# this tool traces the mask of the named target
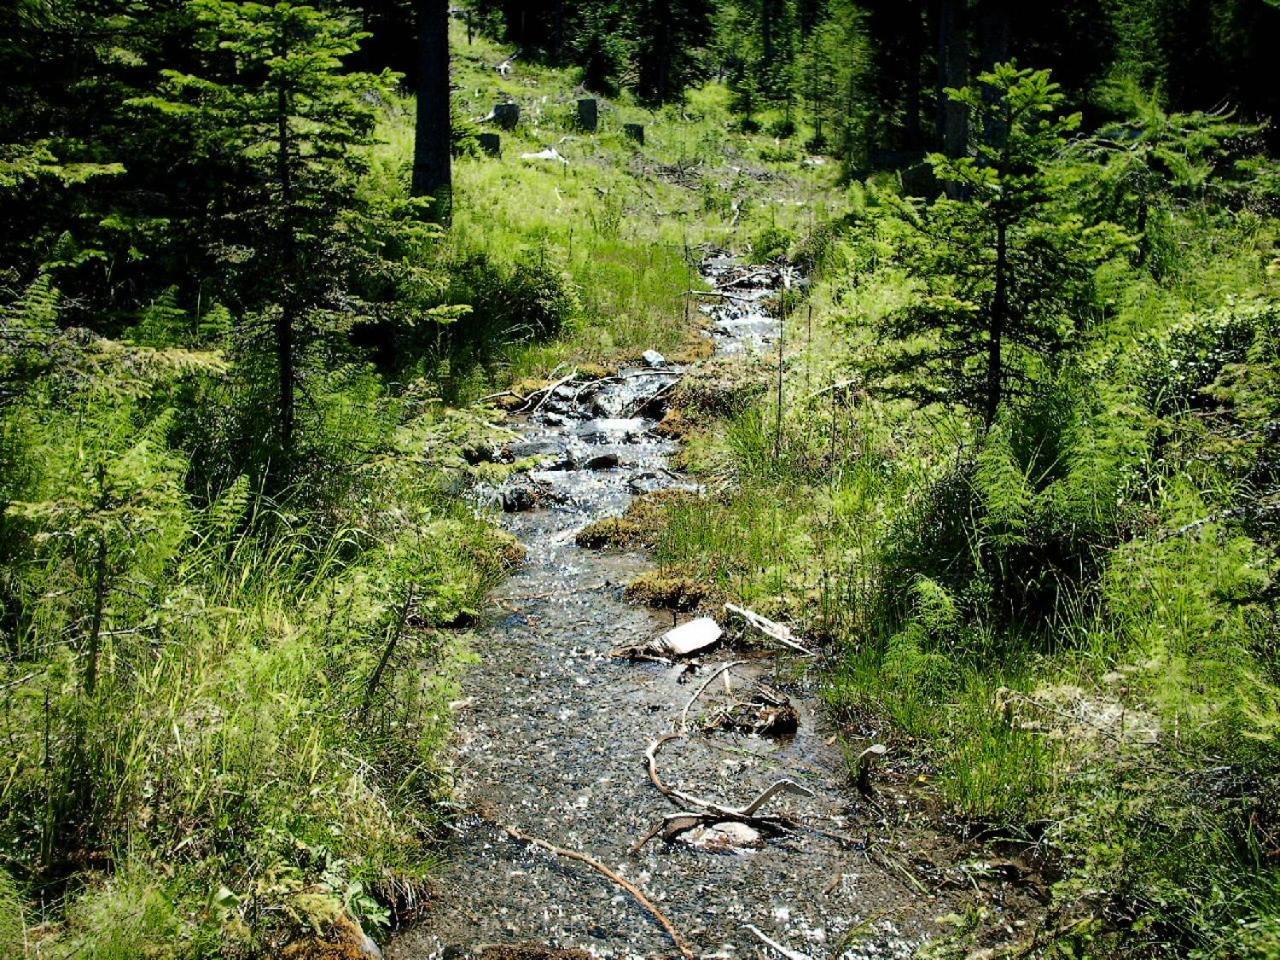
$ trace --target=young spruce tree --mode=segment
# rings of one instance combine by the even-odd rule
[[[1081,117],[1059,113],[1063,98],[1047,71],[1033,71],[1002,63],[979,77],[979,85],[947,92],[972,115],[971,129],[989,131],[973,156],[930,156],[938,180],[956,187],[927,208],[914,201],[903,202],[905,216],[920,230],[917,256],[918,291],[906,307],[891,314],[881,334],[888,347],[877,359],[875,373],[887,391],[928,402],[958,403],[978,412],[989,430],[1006,396],[1027,393],[1050,360],[1071,344],[1090,314],[1092,269],[1107,252],[1117,233],[1107,225],[1087,228],[1061,199],[1062,185],[1051,166]]]
[[[344,305],[342,275],[354,238],[342,221],[357,204],[356,189],[375,122],[374,105],[386,81],[383,77],[343,71],[342,64],[363,38],[346,19],[304,4],[192,0],[190,7],[199,22],[200,66],[193,72],[167,71],[159,94],[134,101],[186,125],[197,169],[221,182],[214,218],[218,234],[209,241],[231,279],[225,295],[244,317],[255,318],[269,329],[275,368],[274,445],[286,465],[293,459],[300,357],[310,340],[334,325]]]

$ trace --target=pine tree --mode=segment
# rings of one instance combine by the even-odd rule
[[[1228,188],[1233,168],[1265,129],[1262,125],[1238,123],[1227,110],[1168,113],[1156,95],[1144,91],[1130,80],[1109,86],[1106,92],[1111,105],[1125,110],[1129,118],[1106,124],[1074,145],[1074,152],[1090,164],[1080,171],[1082,197],[1090,202],[1096,216],[1118,222],[1137,237],[1136,262],[1159,268],[1151,263],[1153,251],[1160,245],[1161,226],[1173,206],[1207,200],[1210,190]]]

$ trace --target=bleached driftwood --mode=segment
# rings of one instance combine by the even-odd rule
[[[559,162],[567,166],[570,162],[553,147],[541,151],[521,153],[521,159],[528,160],[545,160]]]

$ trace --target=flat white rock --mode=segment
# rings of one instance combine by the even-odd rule
[[[730,852],[762,847],[764,842],[759,832],[745,823],[733,821],[725,821],[697,828],[686,833],[683,838],[689,846],[710,852]]]
[[[660,645],[669,653],[676,656],[684,656],[706,648],[718,641],[722,635],[722,629],[712,617],[702,617],[682,624],[665,633],[660,639]]]

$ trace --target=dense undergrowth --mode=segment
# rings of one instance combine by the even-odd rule
[[[1087,292],[1054,305],[1066,339],[1052,354],[1024,354],[989,431],[963,385],[982,373],[982,332],[958,334],[992,294],[980,281],[996,261],[978,232],[962,237],[968,272],[946,275],[952,218],[984,215],[954,209],[981,199],[912,204],[891,177],[850,187],[851,215],[793,243],[791,253],[814,265],[805,299],[788,303],[786,366],[759,362],[715,375],[740,387],[736,401],[718,406],[711,390],[685,391],[686,421],[696,424],[684,458],[713,491],[706,501],[673,503],[655,536],[661,575],[683,577],[797,623],[832,645],[826,699],[853,737],[890,735],[892,749],[924,766],[925,793],[975,832],[1020,840],[1054,875],[1054,905],[1034,946],[1055,956],[1280,956],[1280,826],[1275,520],[1280,311],[1280,221],[1254,166],[1217,154],[1207,181],[1158,188],[1144,231],[1101,198],[1113,173],[1078,134],[1045,171],[1038,220],[1016,243],[1043,243],[1046,233],[1106,227],[1115,246],[1089,267]],[[930,334],[920,315],[945,309],[951,318]],[[940,344],[948,349],[946,368],[929,366]],[[1168,128],[1193,128],[1206,119],[1179,117]],[[936,945],[964,956],[965,941]]]
[[[83,69],[124,71],[121,87],[94,87],[95,161],[120,148],[123,163],[68,166],[53,161],[86,154],[81,141],[39,143],[0,170],[0,187],[42,231],[14,244],[4,277],[0,407],[0,701],[0,943],[23,956],[95,958],[275,955],[309,933],[327,934],[353,917],[376,936],[420,906],[450,788],[441,750],[470,625],[485,591],[521,554],[465,494],[475,472],[463,450],[502,441],[495,410],[468,404],[521,378],[549,376],[568,365],[617,360],[653,347],[676,354],[702,349],[684,310],[701,246],[798,230],[829,191],[827,170],[768,166],[769,139],[730,134],[725,90],[713,86],[658,114],[622,100],[604,105],[601,131],[592,137],[573,128],[576,75],[529,65],[502,79],[493,68],[512,51],[455,33],[459,152],[453,229],[422,228],[408,194],[412,106],[383,79],[335,79],[338,60],[313,59],[315,100],[369,134],[326,148],[332,166],[306,209],[317,291],[309,302],[288,297],[294,278],[252,245],[276,237],[269,166],[250,178],[259,153],[227,158],[223,143],[173,137],[159,154],[139,148],[154,117],[185,120],[209,101],[183,99],[226,64],[197,52],[244,27],[243,16],[272,17],[272,7],[197,2],[201,33],[180,75],[161,77],[164,29],[183,35],[184,19],[111,22],[129,56]],[[252,203],[224,221],[206,221],[197,204],[148,192],[164,162]],[[280,432],[271,326],[293,309],[297,403],[291,431]],[[498,159],[482,155],[466,121],[509,96],[525,111]],[[317,39],[342,50],[343,25],[287,4]],[[649,124],[645,146],[622,137],[623,120]],[[519,159],[554,144],[569,163]],[[248,97],[236,75],[219,95]]]

